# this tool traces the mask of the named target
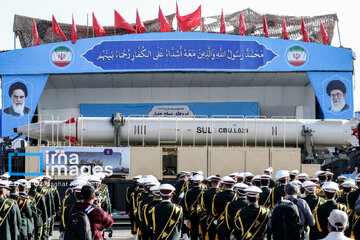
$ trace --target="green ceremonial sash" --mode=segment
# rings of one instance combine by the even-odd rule
[[[157,239],[158,240],[167,240],[171,235],[175,228],[181,217],[182,212],[181,207],[177,206],[174,203],[173,207],[172,212],[167,222],[162,231],[159,235]],[[156,224],[155,217],[155,211],[152,212],[153,224],[153,230],[155,233],[155,222]]]
[[[244,233],[243,225],[242,223],[241,218],[239,215],[239,220],[241,225],[242,231],[242,240],[252,240],[256,235],[263,225],[267,219],[269,212],[269,210],[260,206],[258,214],[256,218],[253,222],[249,229],[248,229],[246,233]]]
[[[1,227],[6,218],[8,214],[12,208],[15,202],[14,200],[10,199],[5,199],[0,208],[0,227]],[[13,224],[15,223],[10,223]]]

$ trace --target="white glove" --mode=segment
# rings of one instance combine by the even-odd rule
[[[179,198],[183,199],[181,198],[184,198],[184,192],[182,192],[179,197]]]

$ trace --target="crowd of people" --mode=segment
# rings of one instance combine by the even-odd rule
[[[84,174],[77,177],[70,183],[70,187],[65,193],[64,198],[60,199],[59,193],[56,187],[51,184],[51,176],[41,176],[28,180],[24,179],[20,179],[16,181],[9,181],[10,175],[7,173],[1,175],[0,186],[0,240],[51,240],[53,234],[55,217],[60,216],[61,218],[59,226],[61,240],[67,240],[94,239],[99,240],[103,239],[104,230],[110,228],[113,223],[109,193],[107,185],[101,183],[106,176],[102,173],[90,175]]]
[[[167,240],[179,238],[197,240],[244,239],[287,239],[291,240],[302,239],[360,239],[360,211],[357,207],[360,200],[360,174],[353,179],[340,176],[333,182],[333,174],[329,171],[317,171],[314,178],[310,178],[308,174],[297,171],[279,170],[273,179],[271,166],[262,175],[254,175],[248,172],[234,173],[222,177],[218,175],[209,176],[205,180],[201,171],[187,172],[183,171],[178,174],[178,179],[174,185],[162,184],[152,175],[135,176],[133,186],[129,187],[126,194],[127,212],[131,221],[131,231],[136,239],[159,239]]]
[[[134,183],[126,190],[126,211],[131,221],[131,232],[136,240],[169,240],[176,239],[193,240],[272,239],[276,240],[287,239],[291,240],[304,239],[360,239],[360,174],[353,179],[340,176],[335,179],[330,171],[317,171],[314,178],[310,178],[308,174],[297,171],[280,170],[272,177],[272,167],[265,169],[263,175],[254,175],[248,172],[232,173],[227,176],[212,175],[205,179],[201,171],[186,172],[182,171],[178,173],[176,182],[172,185],[168,183],[162,183],[152,175],[137,176],[133,177]],[[55,215],[61,216],[59,227],[61,239],[104,239],[104,231],[109,230],[113,224],[109,192],[106,184],[101,183],[105,177],[103,173],[79,175],[70,183],[70,187],[61,200],[57,188],[51,184],[51,176],[40,176],[30,180],[20,179],[16,181],[9,181],[9,174],[1,174],[0,187],[0,240],[43,240],[52,239]]]

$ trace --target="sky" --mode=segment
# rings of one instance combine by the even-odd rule
[[[8,1],[2,0],[0,11],[0,50],[10,50],[14,49],[14,45],[13,22],[15,14],[37,18],[51,20],[52,14],[54,14],[58,22],[71,24],[71,18],[73,13],[76,24],[83,25],[87,25],[87,17],[89,14],[89,25],[91,25],[91,13],[93,12],[102,26],[113,26],[114,22],[114,9],[118,11],[128,22],[134,23],[136,18],[136,7],[138,9],[140,16],[143,21],[157,18],[159,4],[165,16],[176,12],[176,0],[131,0],[63,0],[59,1],[49,0],[18,0]],[[358,0],[347,0],[343,2],[336,0],[304,0],[300,1],[280,0],[225,0],[221,1],[215,0],[177,0],[179,7],[179,12],[183,15],[193,12],[201,3],[202,7],[202,17],[217,15],[221,14],[221,9],[223,9],[225,15],[230,13],[249,8],[261,14],[269,14],[303,16],[313,16],[337,13],[339,21],[339,29],[335,27],[335,33],[333,39],[332,46],[336,47],[340,47],[340,42],[343,47],[350,48],[360,57],[360,33],[356,26],[358,21]],[[356,77],[360,69],[359,63],[359,59],[354,61],[355,70],[354,77],[354,101],[355,111],[360,111],[360,77]],[[15,47],[20,48],[18,40]],[[338,29],[340,33],[339,38]]]

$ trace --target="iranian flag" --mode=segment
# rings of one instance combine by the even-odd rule
[[[287,58],[290,64],[294,65],[295,66],[299,66],[303,64],[306,60],[307,58],[307,54],[305,50],[301,47],[299,46],[295,46],[291,48],[290,48],[287,54]]]
[[[59,47],[58,47],[53,51],[52,56],[52,60],[55,65],[62,67],[67,65],[71,62],[72,58],[72,53],[67,47],[63,46]]]

